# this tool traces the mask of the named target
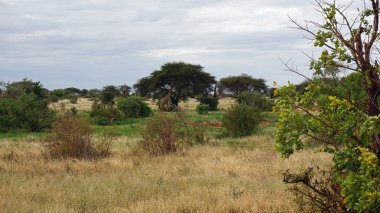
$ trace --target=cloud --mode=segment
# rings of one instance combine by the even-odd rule
[[[217,77],[245,73],[264,78],[269,82],[276,80],[280,82],[299,81],[297,77],[284,74],[279,57],[300,59],[301,51],[310,51],[301,33],[288,28],[289,23],[287,14],[301,19],[314,18],[309,15],[314,13],[311,6],[307,1],[299,0],[284,1],[280,0],[203,0],[183,1],[161,0],[151,1],[145,0],[135,1],[113,0],[108,1],[100,0],[0,0],[0,81],[11,81],[26,77],[41,81],[50,88],[73,86],[84,88],[100,87],[109,84],[133,84],[140,78],[159,68],[165,62],[182,60],[187,62],[200,64]],[[306,64],[306,58],[298,63]]]

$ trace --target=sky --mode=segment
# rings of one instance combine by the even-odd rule
[[[313,19],[319,15],[313,8],[311,1],[298,0],[138,0],[0,0],[0,81],[16,81],[26,77],[40,82],[49,89],[72,87],[83,88],[100,88],[106,85],[132,85],[155,70],[159,70],[164,63],[178,61],[202,65],[206,71],[218,78],[245,73],[255,78],[265,78],[270,87],[274,80],[283,85],[288,81],[296,83],[302,81],[302,77],[285,71],[280,59],[290,60],[305,74],[312,73],[308,69],[308,59],[303,53],[311,54],[315,51],[309,41],[304,38],[304,33],[290,28],[291,24],[287,15],[299,20]]]

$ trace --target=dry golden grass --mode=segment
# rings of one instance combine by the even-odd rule
[[[71,104],[68,99],[60,100],[60,101],[56,103],[52,103],[50,107],[53,109],[57,109],[57,110],[61,109],[61,105],[63,104],[66,110],[71,109],[69,108],[75,107],[80,111],[87,111],[91,110],[91,107],[93,102],[90,100],[86,98],[79,98],[77,104]],[[179,107],[184,110],[195,110],[196,106],[200,103],[195,99],[189,99],[188,101],[179,103]],[[219,100],[219,102],[218,109],[226,109],[228,108],[235,103],[235,99],[231,98],[223,98]],[[157,100],[148,100],[150,101],[146,101],[151,108],[156,110],[158,109]]]
[[[171,155],[153,158],[143,155],[133,154],[131,147],[136,143],[136,139],[118,138],[113,149],[114,154],[109,158],[93,162],[82,160],[46,160],[40,152],[42,146],[38,141],[26,142],[0,141],[0,208],[2,212],[297,212],[296,207],[292,202],[288,191],[282,181],[282,172],[287,168],[295,170],[316,164],[326,166],[330,163],[330,157],[326,154],[316,153],[312,150],[304,151],[296,154],[289,159],[284,160],[272,151],[273,139],[269,136],[254,136],[250,138],[213,140],[210,145],[190,148],[184,155]],[[250,149],[239,148],[227,146],[228,141],[236,143],[251,144]]]
[[[179,107],[183,110],[195,110],[198,104],[200,103],[195,99],[191,98],[186,101],[182,101],[179,103]],[[226,97],[228,98],[223,98],[219,99],[218,109],[226,109],[236,103],[236,100],[232,98]],[[151,108],[157,110],[158,110],[157,100],[148,100],[150,101],[146,101]]]
[[[60,110],[62,105],[63,104],[66,110],[71,109],[69,108],[75,107],[77,110],[82,111],[87,111],[91,110],[92,104],[93,102],[90,100],[86,98],[78,98],[78,100],[76,104],[72,104],[68,99],[60,100],[60,101],[56,103],[53,103],[49,106],[53,109]]]

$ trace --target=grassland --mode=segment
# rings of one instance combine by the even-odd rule
[[[107,131],[116,132],[119,136],[114,143],[112,157],[94,161],[69,159],[63,160],[50,160],[44,157],[42,138],[44,134],[12,133],[0,135],[0,212],[298,212],[291,196],[282,182],[282,174],[286,169],[297,170],[313,165],[326,166],[330,165],[330,156],[317,152],[318,147],[309,148],[294,155],[289,159],[283,159],[273,151],[274,142],[273,135],[275,128],[271,122],[276,121],[276,114],[270,113],[266,115],[267,122],[263,124],[261,134],[244,138],[218,138],[223,128],[207,126],[210,139],[206,145],[189,147],[185,153],[158,157],[151,157],[133,152],[139,137],[139,132],[147,121],[143,119],[130,120],[109,127],[93,126],[95,133],[100,134]],[[201,117],[192,110],[187,110],[188,116],[193,122],[219,122],[223,112],[216,112]],[[80,115],[87,117],[85,110],[81,108]]]

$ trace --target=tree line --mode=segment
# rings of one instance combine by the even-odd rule
[[[244,74],[237,76],[231,76],[220,79],[218,83],[215,77],[205,71],[201,65],[179,62],[172,62],[162,65],[160,69],[152,72],[149,76],[140,79],[133,86],[123,85],[118,86],[112,85],[105,86],[101,89],[82,89],[71,87],[60,89],[49,90],[43,87],[40,82],[35,82],[29,79],[24,79],[20,81],[0,84],[0,123],[1,131],[8,131],[13,128],[17,128],[33,131],[39,131],[49,126],[55,114],[49,107],[49,103],[57,102],[61,99],[69,99],[71,103],[75,104],[79,98],[90,98],[93,102],[91,115],[97,124],[105,125],[110,124],[119,119],[130,117],[148,116],[152,112],[146,105],[144,100],[151,99],[156,99],[160,110],[167,111],[171,111],[177,108],[180,101],[185,101],[191,98],[197,99],[202,106],[197,108],[202,112],[217,110],[218,98],[227,96],[238,98],[241,102],[252,103],[259,99],[259,103],[255,104],[266,109],[271,108],[270,103],[266,101],[269,89],[264,79],[257,78]]]

